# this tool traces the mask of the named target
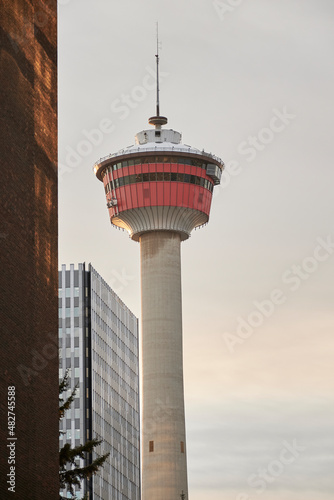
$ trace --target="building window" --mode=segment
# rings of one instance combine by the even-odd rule
[[[151,172],[153,173],[136,174],[124,176],[114,180],[115,188],[135,183],[142,182],[156,181],[160,182],[164,181],[183,182],[203,186],[211,192],[213,191],[213,183],[209,181],[203,177],[199,177],[194,175],[181,173],[161,172]]]
[[[184,442],[182,441],[180,442],[181,448],[181,453],[184,453]]]
[[[153,452],[154,450],[154,441],[149,441],[149,452]]]

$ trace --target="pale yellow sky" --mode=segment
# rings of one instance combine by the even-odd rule
[[[147,127],[147,119],[154,111],[155,95],[145,84],[155,65],[155,22],[159,20],[161,42],[161,112],[169,118],[169,126],[183,133],[183,143],[208,150],[224,159],[227,166],[221,187],[216,189],[209,223],[182,246],[184,350],[190,497],[194,500],[331,500],[333,493],[333,307],[334,241],[333,218],[333,91],[334,5],[328,1],[297,0],[237,2],[231,0],[179,2],[134,1],[112,2],[105,0],[69,0],[59,5],[59,164],[60,263],[90,262],[136,314],[140,316],[139,245],[131,241],[127,235],[110,227],[102,185],[95,178],[91,169],[96,159],[134,143],[134,134]],[[274,481],[267,480],[262,494],[246,482],[261,468],[274,467],[284,442],[296,439],[307,448],[292,464],[286,464]],[[87,139],[105,118],[112,122],[112,131],[105,133],[97,145]],[[137,87],[144,89],[141,101],[135,99]],[[88,141],[88,152],[82,153],[82,141]],[[121,102],[126,108],[126,114],[116,111]]]

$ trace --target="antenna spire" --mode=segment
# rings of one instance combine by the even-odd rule
[[[168,121],[166,117],[162,116],[160,116],[160,98],[159,75],[159,44],[160,44],[159,40],[158,21],[156,24],[156,43],[157,45],[155,58],[156,56],[156,79],[157,83],[156,90],[156,116],[149,118],[149,124],[151,124],[155,126],[157,130],[160,130],[162,125],[165,125]]]
[[[156,76],[157,81],[157,85],[156,102],[156,114],[158,118],[160,115],[160,110],[159,93],[160,89],[159,88],[159,40],[158,21],[156,24],[157,49],[156,58],[156,66],[157,78]]]

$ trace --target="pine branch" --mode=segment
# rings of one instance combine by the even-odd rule
[[[80,458],[84,459],[85,457],[84,453],[91,453],[95,447],[101,444],[102,440],[93,439],[93,440],[88,441],[84,444],[82,444],[74,448],[71,447],[70,443],[65,443],[59,454],[59,459],[60,467],[63,467],[66,463],[70,463],[75,464],[75,459]]]
[[[74,388],[70,396],[66,399],[59,397],[59,404],[60,402],[59,411],[59,420],[61,420],[64,416],[65,412],[69,409],[74,400],[79,385],[77,384]],[[68,389],[70,385],[69,376],[69,369],[67,369],[63,378],[59,385],[59,395],[60,395]]]
[[[86,466],[82,467],[76,467],[72,469],[68,470],[64,470],[59,474],[60,480],[60,488],[67,487],[71,494],[74,495],[74,486],[80,486],[82,479],[88,479],[98,471],[100,467],[102,467],[107,458],[109,457],[110,453],[109,453],[97,458],[90,464]]]
[[[66,488],[71,495],[72,499],[76,499],[74,488],[76,486],[81,487],[81,480],[90,477],[98,472],[99,468],[102,466],[111,453],[108,453],[95,459],[92,463],[82,467],[78,467],[76,459],[85,459],[87,454],[93,453],[95,447],[102,443],[102,440],[96,439],[92,439],[83,444],[72,448],[70,443],[65,443],[59,452],[59,471],[60,489]],[[68,368],[63,378],[59,385],[59,421],[63,418],[65,413],[70,407],[75,397],[79,385],[76,385],[71,394],[66,400],[60,396],[70,387],[69,374]],[[62,500],[69,499],[60,495],[58,499]],[[75,467],[67,470],[67,466]],[[61,430],[59,434],[65,434]]]

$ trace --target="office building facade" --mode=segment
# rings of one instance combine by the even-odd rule
[[[90,499],[99,500],[140,500],[140,451],[139,382],[138,320],[91,265],[79,264],[76,270],[72,264],[68,270],[64,265],[59,273],[59,315],[60,379],[64,376],[66,369],[70,369],[71,390],[78,384],[78,390],[72,407],[65,415],[60,425],[60,430],[64,433],[61,438],[61,447],[65,442],[69,442],[74,446],[93,438],[103,439],[102,443],[96,450],[99,455],[111,452],[104,465],[92,479],[83,483],[80,494],[87,493]]]

